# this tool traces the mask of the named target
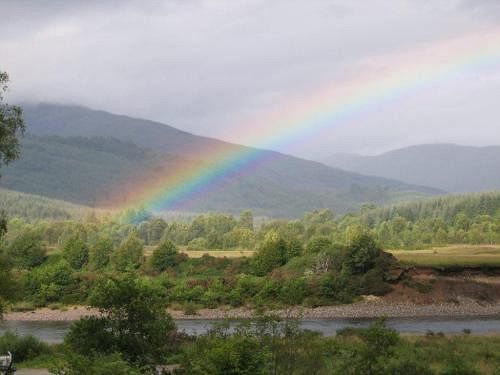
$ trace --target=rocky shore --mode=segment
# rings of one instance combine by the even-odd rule
[[[427,317],[432,316],[449,317],[482,316],[500,316],[500,303],[488,303],[483,304],[473,300],[463,299],[453,302],[428,304],[402,303],[389,303],[380,298],[374,297],[368,297],[362,301],[346,305],[318,307],[314,308],[296,307],[266,312],[278,314],[283,317],[294,317],[308,319],[364,318],[389,317]],[[9,312],[4,315],[4,320],[21,321],[70,321],[77,320],[84,316],[97,315],[98,312],[83,306],[74,306],[64,310],[53,310],[44,308],[28,312]],[[174,319],[201,319],[250,318],[255,316],[254,310],[247,308],[219,308],[215,309],[199,309],[195,315],[186,315],[183,311],[173,310],[168,310]]]

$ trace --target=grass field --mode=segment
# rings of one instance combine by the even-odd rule
[[[452,246],[440,247],[422,250],[388,250],[399,260],[404,264],[425,267],[445,268],[460,267],[473,267],[477,268],[484,267],[500,267],[500,246],[494,246],[480,245],[476,246],[470,245],[456,245]],[[181,248],[180,252],[185,254],[192,258],[199,258],[206,254],[215,257],[225,257],[229,258],[250,257],[255,254],[255,250],[189,250]],[[147,246],[145,250],[145,255],[150,256],[155,246]]]
[[[231,258],[246,257],[250,257],[254,255],[255,251],[253,250],[188,250],[181,247],[179,251],[184,254],[191,258],[199,258],[206,254],[215,257],[220,257],[220,258],[224,257]],[[145,255],[147,256],[151,255],[152,251],[154,250],[155,246],[145,246]]]
[[[187,255],[191,258],[197,258],[201,257],[205,254],[215,257],[224,257],[231,258],[246,257],[250,257],[254,255],[255,251],[253,250],[217,250],[209,251],[205,250],[201,251],[193,250],[182,250],[181,252]]]
[[[451,246],[441,247],[423,250],[389,250],[393,255],[404,264],[426,267],[442,268],[463,267],[472,267],[476,268],[485,267],[500,267],[500,246],[494,246],[480,245],[476,246],[468,245]]]

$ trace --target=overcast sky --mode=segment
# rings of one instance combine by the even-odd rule
[[[403,54],[450,39],[490,32],[500,22],[500,0],[372,0],[368,1],[278,0],[182,0],[138,2],[112,1],[86,1],[0,0],[0,70],[9,71],[11,78],[10,101],[33,101],[70,103],[163,122],[184,130],[246,144],[245,134],[251,133],[251,122],[266,119],[279,108],[311,98],[324,87],[332,87],[348,78],[374,73],[375,69],[392,69],[384,65],[384,56]],[[339,152],[376,153],[411,144],[442,142],[476,145],[500,144],[500,63],[424,88],[391,103],[365,111],[292,143],[279,143],[274,146],[280,151],[310,158],[320,158]]]

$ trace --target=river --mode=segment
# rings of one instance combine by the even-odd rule
[[[500,317],[468,317],[458,318],[429,317],[425,318],[390,318],[386,320],[388,326],[404,334],[424,334],[429,331],[440,332],[447,334],[453,334],[462,333],[465,329],[470,330],[472,334],[500,334]],[[72,322],[58,321],[1,321],[0,326],[0,335],[9,330],[20,335],[26,335],[30,334],[48,343],[61,343]],[[335,335],[337,330],[347,327],[365,327],[371,324],[375,319],[320,319],[312,320],[302,319],[299,325],[304,329],[319,332],[326,336]],[[203,334],[221,320],[211,320],[194,319],[190,320],[177,320],[176,323],[179,330],[191,334]]]

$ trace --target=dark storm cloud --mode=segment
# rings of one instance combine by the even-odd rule
[[[311,97],[319,87],[378,68],[373,66],[372,57],[408,50],[448,38],[488,29],[496,25],[493,18],[478,13],[488,5],[477,5],[471,0],[428,2],[410,0],[338,1],[261,0],[97,1],[24,1],[0,1],[1,13],[7,15],[7,21],[0,23],[0,68],[10,71],[12,80],[12,97],[19,100],[68,102],[166,122],[186,130],[245,143],[245,139],[235,138],[233,129],[249,119],[264,117],[290,98]],[[307,142],[283,146],[282,150],[311,157],[337,150],[348,151],[374,152],[407,144],[429,141],[468,143],[500,143],[500,134],[494,124],[500,113],[498,107],[489,105],[499,99],[499,72],[492,70],[472,79],[463,79],[453,84],[453,90],[442,90],[438,101],[435,92],[406,99],[395,108],[385,108],[319,135],[310,134]],[[476,131],[471,132],[471,120]],[[478,95],[468,95],[473,90]]]

